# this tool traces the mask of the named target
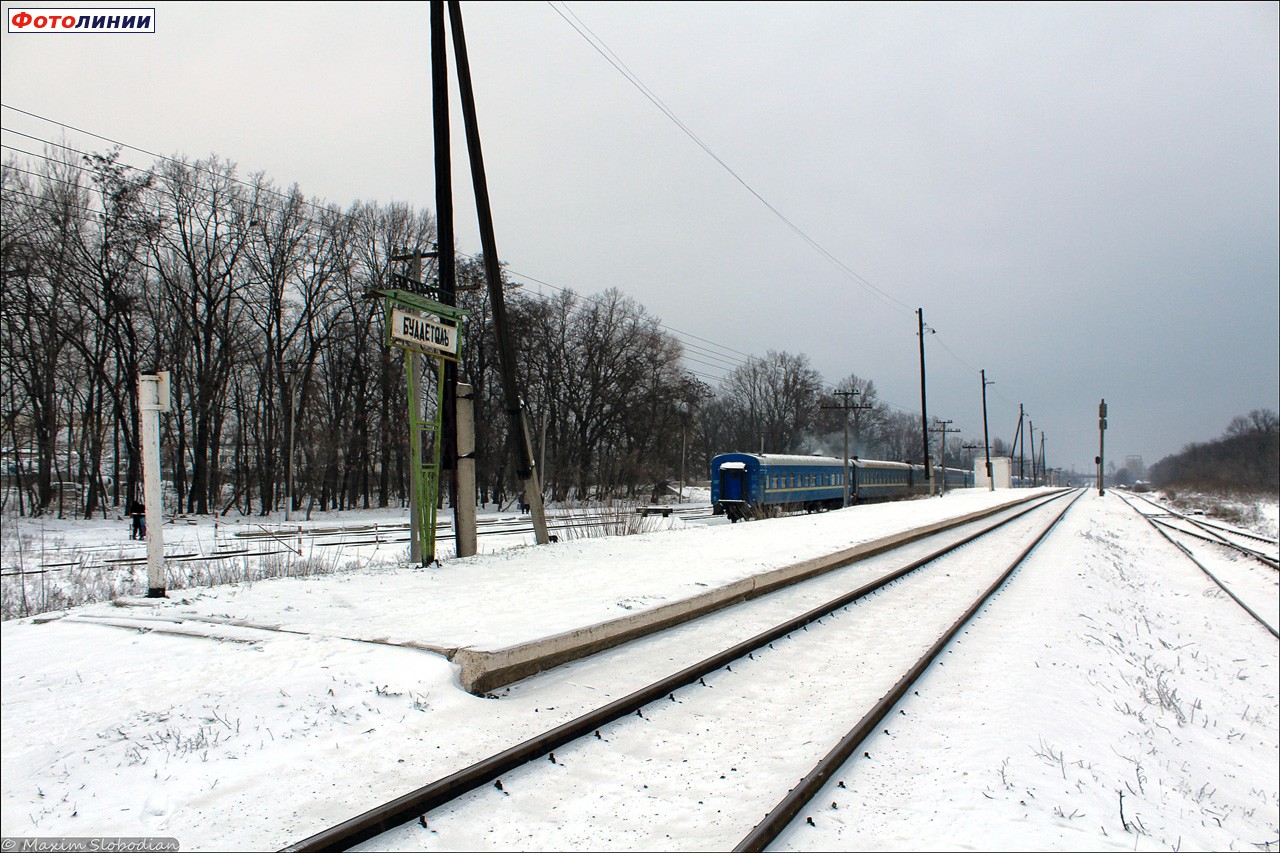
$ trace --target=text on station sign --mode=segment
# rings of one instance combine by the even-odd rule
[[[419,315],[394,307],[392,311],[391,337],[415,348],[423,348],[453,354],[457,352],[457,327],[443,325],[436,318]]]

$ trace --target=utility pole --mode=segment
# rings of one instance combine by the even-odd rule
[[[1041,474],[1045,481],[1045,485],[1051,485],[1049,480],[1048,471],[1045,455],[1045,434],[1043,429],[1041,435],[1040,458],[1040,468]]]
[[[978,449],[980,445],[973,443],[962,444],[962,450],[969,451]],[[968,462],[961,462],[967,472],[972,469],[973,462],[974,462],[972,454],[970,454]]]
[[[457,383],[456,411],[457,461],[455,472],[462,500],[456,502],[454,507],[455,527],[455,553],[457,557],[474,556],[477,552],[477,529],[475,493],[475,455],[474,398],[473,387],[466,383]]]
[[[154,374],[140,374],[138,385],[139,410],[142,432],[140,447],[143,471],[148,573],[148,598],[166,598],[163,540],[163,499],[161,469],[159,414],[170,411],[170,371],[161,371]]]
[[[445,9],[443,0],[433,0],[430,5],[433,127],[439,288],[439,301],[446,306],[457,307],[454,220],[452,188]],[[471,481],[463,483],[459,465],[454,462],[474,451],[474,436],[469,441],[470,451],[464,451],[463,446],[468,440],[459,434],[458,398],[465,395],[459,388],[457,363],[445,361],[440,403],[442,412],[442,442],[441,467],[449,473],[449,492],[455,527],[455,552],[458,557],[474,555],[476,534],[475,515],[474,458],[470,463]],[[462,525],[471,525],[469,530],[463,530]],[[464,393],[469,401],[471,391]]]
[[[941,444],[941,466],[943,470],[942,485],[942,492],[946,492],[946,467],[945,463],[946,437],[947,433],[960,433],[959,429],[952,430],[947,428],[954,421],[937,419],[936,421],[937,427],[929,431],[941,433],[942,437]]]
[[[981,370],[983,410],[984,438],[986,469],[989,491],[994,491],[993,471],[990,454],[990,446],[988,426],[987,398],[986,389],[989,384],[994,384],[994,382],[986,380],[985,375],[985,369]]]
[[[1096,459],[1097,469],[1097,484],[1099,497],[1105,494],[1104,484],[1105,432],[1107,428],[1107,406],[1104,398],[1099,404],[1099,454]]]
[[[479,134],[477,114],[459,0],[448,0],[449,15],[466,137],[486,276],[492,308],[499,366],[511,431],[517,455],[517,476],[524,482],[525,502],[529,505],[537,544],[546,544],[550,541],[536,463],[533,457],[527,420],[517,381],[514,348],[508,326],[500,263]]]
[[[857,390],[837,390],[832,394],[843,398],[843,404],[832,406],[823,404],[820,408],[844,411],[844,454],[843,459],[844,487],[842,491],[842,507],[848,508],[851,488],[849,447],[848,442],[848,415],[849,411],[863,410],[872,408],[871,404],[858,404],[850,403],[850,398],[862,394]]]
[[[1039,485],[1037,475],[1036,448],[1034,434],[1034,425],[1032,420],[1028,417],[1028,435],[1030,436],[1031,444],[1032,480],[1033,487]]]
[[[1024,458],[1025,444],[1025,440],[1022,433],[1023,424],[1025,412],[1022,403],[1019,403],[1019,421],[1016,429],[1013,444],[1019,449],[1019,471],[1018,476],[1020,480],[1025,480]]]
[[[927,415],[926,377],[924,337],[926,330],[930,333],[934,333],[933,329],[925,326],[923,319],[923,308],[917,308],[921,380],[923,461],[929,485],[929,494],[933,495],[935,491],[935,485],[929,450],[929,423]]]
[[[293,498],[294,458],[294,445],[296,429],[296,386],[297,382],[296,369],[290,371],[289,381],[290,417],[288,443],[288,456],[286,476],[286,497],[284,519],[288,523],[291,519],[291,513]]]

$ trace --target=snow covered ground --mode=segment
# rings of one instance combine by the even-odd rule
[[[622,695],[669,662],[645,658],[646,644],[632,644],[518,683],[491,700],[460,690],[454,663],[414,645],[496,647],[659,604],[759,571],[1010,498],[971,489],[939,498],[729,526],[701,527],[672,520],[668,531],[501,550],[423,570],[361,556],[359,566],[338,574],[179,590],[164,602],[133,606],[94,605],[3,623],[0,819],[4,836],[170,836],[187,849],[273,849],[295,841]],[[845,787],[820,794],[813,826],[800,822],[777,842],[783,849],[1258,849],[1280,850],[1280,645],[1114,494],[1087,494],[903,706],[899,724],[868,747],[875,760],[853,760],[840,775]],[[1280,611],[1277,574],[1244,574],[1238,582],[1269,619]],[[699,848],[698,813],[692,809],[681,849]],[[607,848],[608,824],[585,835],[585,849]],[[542,850],[554,843],[534,837],[520,846]],[[449,845],[442,835],[423,844]]]

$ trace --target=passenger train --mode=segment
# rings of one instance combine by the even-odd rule
[[[845,462],[838,457],[737,453],[724,453],[713,458],[711,466],[711,497],[714,515],[726,514],[731,521],[761,517],[773,509],[811,512],[843,507],[844,502]],[[849,505],[928,494],[928,482],[923,465],[853,458],[848,461],[851,475]],[[940,474],[945,473],[946,488],[963,488],[973,486],[973,473],[961,469],[935,468]],[[940,476],[937,487],[943,487]]]

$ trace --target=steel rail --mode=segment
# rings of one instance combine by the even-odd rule
[[[1148,516],[1132,503],[1121,496],[1122,500],[1141,517],[1147,521],[1160,535],[1181,552],[1199,568],[1221,589],[1252,617],[1275,637],[1280,640],[1280,633],[1240,598],[1212,572],[1192,554],[1188,548],[1175,540],[1152,518]]]
[[[1280,544],[1276,539],[1264,536],[1253,532],[1236,529],[1224,526],[1220,524],[1212,523],[1207,519],[1202,520],[1188,519],[1197,525],[1249,539],[1252,539],[1276,547]]]
[[[1280,569],[1280,563],[1266,555],[1237,543],[1232,542],[1213,532],[1212,529],[1198,524],[1192,519],[1182,517],[1178,518],[1189,523],[1202,532],[1180,528],[1166,520],[1155,516],[1147,516],[1156,523],[1171,530],[1209,543],[1226,547],[1246,556],[1254,558],[1274,569]]]
[[[996,593],[1043,539],[1051,532],[1083,493],[1083,489],[1072,500],[998,578],[901,678],[889,692],[876,703],[850,732],[795,786],[733,850],[738,851],[762,851],[781,833],[870,735],[874,733],[880,723],[954,638],[973,617]]]
[[[1210,524],[1204,520],[1198,519],[1159,504],[1144,495],[1129,493],[1132,497],[1137,497],[1169,516],[1180,519],[1209,534],[1225,545],[1248,555],[1256,557],[1274,568],[1280,568],[1280,563],[1268,556],[1238,543],[1233,542],[1220,535],[1224,533],[1261,542],[1273,546],[1277,546],[1277,541],[1246,531],[1232,529],[1216,524]]]
[[[406,794],[288,846],[281,851],[341,851],[421,817],[432,810],[497,779],[501,775],[541,757],[651,703],[667,697],[711,673],[814,622],[895,581],[921,567],[1067,494],[1061,491],[1022,509],[1018,512],[802,614],[641,689]]]

